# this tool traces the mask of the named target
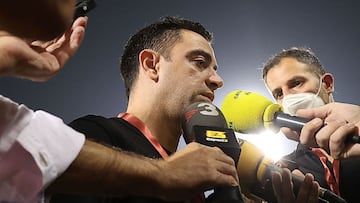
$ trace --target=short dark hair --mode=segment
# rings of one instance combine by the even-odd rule
[[[126,93],[129,98],[130,90],[136,78],[137,78],[139,65],[138,56],[141,51],[145,49],[151,49],[158,52],[167,59],[169,58],[169,51],[174,45],[177,41],[181,40],[181,30],[183,29],[192,31],[197,33],[204,37],[207,41],[211,42],[213,37],[211,33],[204,28],[200,23],[173,16],[168,16],[162,18],[158,21],[143,28],[131,37],[128,41],[124,49],[123,54],[121,58],[120,68],[121,74],[125,84]]]
[[[276,65],[280,63],[280,61],[284,58],[293,58],[302,63],[309,65],[309,66],[316,74],[320,76],[324,74],[325,74],[325,70],[321,64],[320,61],[314,53],[315,52],[312,52],[310,48],[302,47],[293,47],[291,48],[282,50],[282,51],[273,56],[269,58],[265,64],[263,65],[262,72],[262,77],[266,83],[266,79],[268,71]]]

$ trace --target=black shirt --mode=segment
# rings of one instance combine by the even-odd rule
[[[100,143],[114,147],[120,148],[121,150],[134,152],[150,158],[162,158],[158,152],[141,132],[141,131],[126,121],[120,118],[106,118],[99,116],[89,115],[75,120],[69,124],[76,130],[85,134],[87,138]],[[168,202],[160,199],[154,198],[135,196],[129,196],[122,198],[116,198],[104,197],[71,195],[59,194],[54,194],[49,203],[121,203],[164,203]]]
[[[304,174],[309,173],[314,174],[314,179],[318,182],[320,186],[329,190],[329,186],[325,178],[325,171],[323,166],[319,158],[316,154],[312,152],[310,148],[304,145],[299,144],[294,152],[284,157],[281,162],[285,163],[286,167],[291,170],[298,169]],[[339,184],[340,196],[345,199],[349,203],[353,203],[360,202],[360,194],[359,190],[360,186],[360,157],[356,158],[346,159],[340,159],[339,170]],[[330,174],[334,177],[333,171],[333,167],[331,162],[327,161],[326,164],[332,174]]]

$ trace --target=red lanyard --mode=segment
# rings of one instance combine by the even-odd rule
[[[134,116],[130,114],[126,113],[121,113],[117,116],[125,120],[134,126],[144,134],[144,135],[153,146],[158,152],[161,155],[163,159],[167,159],[168,158],[168,154],[167,153],[160,144],[156,138],[156,137],[153,136],[151,132],[147,127],[141,120]]]
[[[335,178],[332,176],[331,172],[326,163],[327,159],[327,158],[323,153],[322,151],[316,148],[312,148],[312,150],[319,158],[325,170],[325,176],[326,180],[329,185],[331,190],[338,195],[340,195],[339,184],[339,160],[335,159],[334,158],[333,165],[333,170]]]
[[[134,116],[130,114],[126,113],[121,113],[117,116],[125,120],[134,126],[144,134],[144,135],[148,140],[164,159],[168,158],[168,154],[166,152],[155,137],[153,136],[151,132],[141,120]],[[201,203],[205,201],[205,198],[204,194],[200,194],[199,196],[195,196],[191,201],[193,203]]]

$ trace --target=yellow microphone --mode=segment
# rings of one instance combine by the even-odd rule
[[[309,119],[293,116],[283,113],[283,109],[281,105],[274,103],[264,96],[260,94],[254,92],[238,90],[234,90],[227,95],[223,101],[221,109],[225,117],[229,127],[233,129],[234,131],[242,133],[256,133],[261,131],[265,129],[269,129],[275,132],[279,131],[281,127],[287,127],[295,131],[300,132],[302,128],[309,120]]]
[[[195,102],[184,109],[182,117],[182,125],[184,138],[187,143],[193,141],[209,146],[216,146],[223,150],[228,155],[233,158],[236,164],[241,190],[245,195],[253,199],[258,198],[271,202],[276,202],[276,198],[273,191],[271,183],[271,174],[275,171],[282,171],[282,168],[274,164],[272,160],[264,156],[263,152],[247,141],[240,139],[236,139],[233,129],[227,128],[226,119],[221,111],[217,107],[210,103],[202,102]],[[243,202],[238,187],[220,187],[215,189],[215,202]],[[292,175],[294,193],[297,194],[304,178]],[[327,192],[324,188],[319,191],[326,191],[326,198],[335,197],[334,194]],[[333,202],[342,202],[340,201],[330,201]]]
[[[258,132],[264,129],[270,129],[276,132],[282,127],[288,127],[299,132],[308,119],[298,117],[283,113],[281,105],[272,103],[268,98],[256,93],[247,91],[235,90],[228,94],[225,98],[222,104],[221,109],[229,128],[233,129],[235,132],[246,133],[251,133]],[[238,139],[241,151],[237,167],[242,192],[249,198],[258,198],[266,200],[270,202],[276,202],[271,183],[271,173],[275,171],[282,172],[282,168],[274,164],[272,160],[264,155],[256,146],[242,139]],[[319,199],[331,202],[347,202],[329,190],[319,187]],[[292,180],[294,193],[297,194],[303,181],[303,177],[292,174]]]
[[[240,139],[238,139],[241,151],[238,163],[237,168],[241,190],[248,198],[253,199],[260,199],[265,200],[269,202],[277,202],[276,197],[274,194],[272,184],[272,173],[278,171],[276,172],[280,172],[284,169],[274,164],[270,158],[266,157],[261,150],[260,150],[254,145],[247,141]],[[319,187],[319,198],[320,202],[345,203],[347,202],[344,199],[327,189]],[[303,177],[292,174],[291,177],[292,177],[293,189],[295,195],[297,195],[304,179]]]
[[[276,202],[276,198],[272,191],[271,181],[271,169],[273,165],[273,161],[265,156],[262,151],[258,149],[255,145],[247,141],[242,139],[238,139],[241,151],[237,167],[237,170],[241,189],[244,195],[251,199],[260,199],[265,200],[271,202]]]

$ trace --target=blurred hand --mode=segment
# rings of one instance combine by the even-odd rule
[[[87,17],[79,17],[73,24],[61,37],[47,42],[39,41],[28,42],[13,35],[5,31],[0,31],[0,76],[13,76],[21,78],[28,79],[35,81],[46,81],[57,73],[73,55],[79,47],[84,37],[86,24],[87,24]]]
[[[9,1],[0,1],[0,29],[8,32],[21,38],[33,39],[46,41],[51,40],[57,37],[70,27],[74,17],[76,1],[74,0],[38,0],[34,1],[14,0]]]
[[[318,193],[319,187],[318,183],[314,181],[314,177],[310,174],[306,174],[303,182],[296,197],[293,191],[292,179],[290,170],[284,168],[283,172],[274,172],[272,176],[272,182],[275,194],[277,198],[278,203],[303,203],[307,202],[310,203],[314,202],[318,202]],[[297,175],[302,175],[300,171],[295,170],[293,173]]]

